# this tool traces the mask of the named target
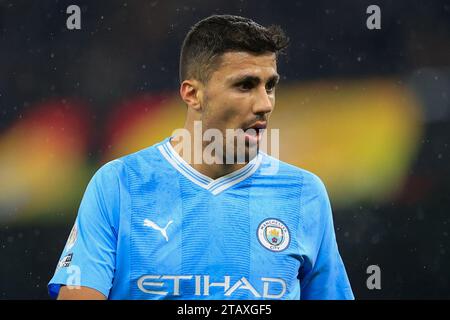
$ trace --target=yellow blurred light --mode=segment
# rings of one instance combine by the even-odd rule
[[[418,149],[418,142],[422,132],[420,107],[413,94],[394,80],[375,79],[354,81],[333,81],[291,85],[283,88],[277,92],[276,107],[270,121],[271,128],[280,128],[280,159],[316,173],[326,184],[334,205],[343,206],[360,201],[388,201],[402,184]]]

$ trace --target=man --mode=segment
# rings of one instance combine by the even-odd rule
[[[188,107],[184,131],[150,147],[108,163],[98,170],[90,182],[83,198],[76,221],[55,273],[49,284],[49,293],[62,299],[353,299],[353,295],[336,242],[330,204],[324,185],[318,177],[307,171],[284,163],[259,151],[262,133],[275,104],[275,87],[279,79],[276,63],[277,55],[287,46],[288,40],[279,27],[263,27],[244,17],[225,15],[208,17],[195,25],[184,39],[180,61],[181,97]],[[220,147],[209,153],[207,143],[196,136],[196,125],[203,131],[212,130],[216,135]],[[229,130],[237,134],[229,139]]]

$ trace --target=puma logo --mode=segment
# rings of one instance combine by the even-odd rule
[[[169,226],[169,225],[173,223],[173,220],[170,220],[164,228],[159,227],[157,224],[152,221],[148,219],[144,219],[144,226],[153,228],[154,229],[160,231],[162,235],[166,240],[167,241],[169,240],[167,235],[167,231],[166,231]]]

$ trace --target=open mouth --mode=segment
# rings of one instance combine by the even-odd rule
[[[252,125],[244,130],[245,132],[245,139],[250,143],[258,143],[261,138],[263,133],[267,126],[267,122],[257,122]]]

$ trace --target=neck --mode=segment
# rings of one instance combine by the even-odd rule
[[[236,163],[230,164],[214,162],[210,164],[206,163],[203,158],[204,150],[211,142],[201,140],[201,161],[196,161],[195,153],[196,149],[194,142],[198,129],[194,128],[194,121],[186,121],[184,128],[184,132],[189,134],[182,135],[175,133],[170,142],[175,151],[192,167],[197,171],[213,179],[216,179],[235,171],[245,166],[248,162],[241,164]],[[183,148],[187,145],[192,146],[189,148]],[[185,139],[189,139],[191,141],[186,141]]]

